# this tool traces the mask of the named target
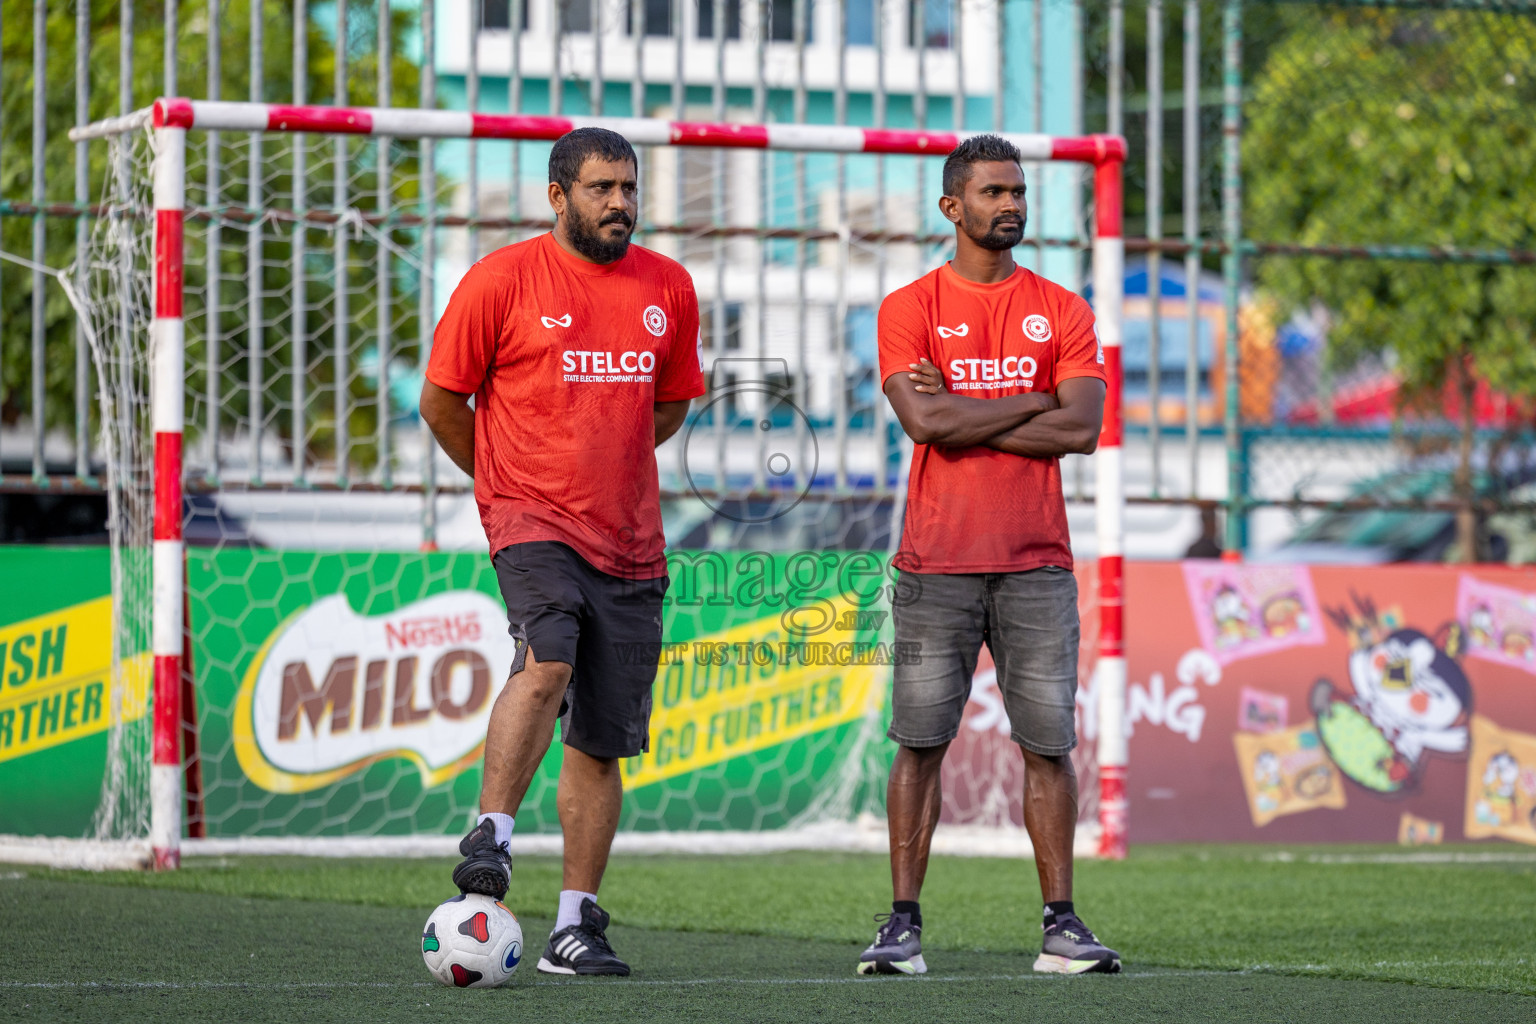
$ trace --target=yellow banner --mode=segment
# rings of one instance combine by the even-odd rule
[[[1536,845],[1536,735],[1503,728],[1486,718],[1475,714],[1471,720],[1471,747],[1468,759],[1464,833],[1470,839],[1496,837]]]
[[[654,696],[648,752],[624,761],[623,787],[635,789],[849,722],[880,706],[892,656],[891,645],[853,639],[858,629],[844,625],[841,632],[825,632],[804,639],[788,637],[777,613],[684,643],[663,645]],[[860,607],[846,596],[825,601],[828,623],[857,623]]]
[[[146,714],[153,659],[144,654],[125,663],[122,693],[114,695],[111,673],[112,630],[111,597],[102,597],[0,628],[0,762],[16,758],[105,731],[117,716],[124,721],[136,720]]]

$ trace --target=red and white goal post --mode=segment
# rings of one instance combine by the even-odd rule
[[[188,132],[287,133],[415,139],[554,140],[576,127],[597,126],[620,132],[636,146],[943,157],[972,133],[800,124],[719,124],[632,118],[491,115],[441,110],[294,106],[165,98],[136,114],[73,129],[72,141],[152,132],[153,260],[148,379],[153,451],[153,509],[151,630],[153,665],[149,838],[155,868],[178,866],[183,834],[182,695],[184,627],[183,454],[185,355],[183,291]],[[1112,858],[1125,856],[1127,744],[1123,725],[1126,681],[1123,610],[1123,525],[1121,367],[1123,272],[1122,179],[1126,142],[1115,136],[1055,137],[1039,134],[1009,134],[1027,161],[1085,164],[1094,168],[1092,270],[1095,312],[1109,386],[1096,458],[1096,491],[1098,655],[1096,677],[1100,825],[1099,855]]]

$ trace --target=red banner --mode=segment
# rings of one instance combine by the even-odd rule
[[[1536,844],[1536,571],[1478,566],[1319,567],[1192,562],[1127,564],[1127,617],[1130,835],[1133,842],[1177,841],[1354,842],[1433,842],[1498,837]],[[945,767],[945,821],[982,824],[1020,823],[1021,756],[1010,741],[992,666],[984,651],[965,724]],[[1086,636],[1078,700],[1080,747],[1077,756],[1086,813],[1098,726],[1089,664],[1093,638]],[[1079,572],[1086,634],[1092,629],[1090,572]]]

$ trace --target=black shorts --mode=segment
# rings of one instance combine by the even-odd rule
[[[530,647],[537,661],[571,664],[573,672],[559,712],[563,742],[595,758],[631,757],[648,750],[649,717],[662,637],[662,608],[669,577],[629,581],[597,570],[569,546],[552,540],[513,544],[495,553],[493,563],[508,612],[509,631],[517,646],[510,674],[521,672]]]

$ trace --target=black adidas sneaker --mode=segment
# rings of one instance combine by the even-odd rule
[[[454,869],[452,880],[461,892],[483,894],[499,900],[504,898],[510,883],[511,861],[510,855],[495,839],[495,825],[488,819],[481,822],[462,839],[459,848],[465,859]]]
[[[631,967],[616,956],[604,934],[611,917],[589,898],[581,902],[581,921],[551,934],[548,944],[537,966],[538,971],[549,974],[574,975],[608,975],[629,976]]]

